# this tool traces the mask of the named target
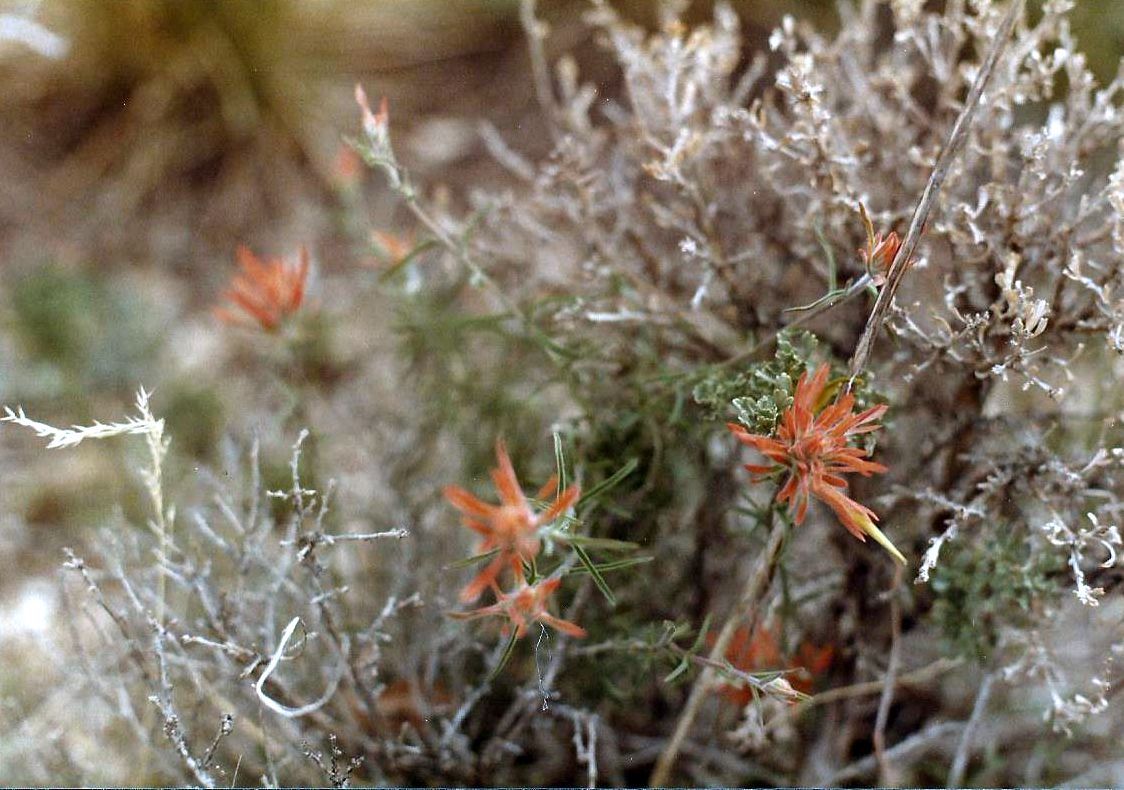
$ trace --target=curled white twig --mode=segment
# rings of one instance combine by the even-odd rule
[[[257,695],[263,704],[275,712],[288,718],[295,718],[310,714],[322,708],[334,695],[343,676],[343,669],[339,669],[323,695],[317,700],[304,706],[294,707],[285,706],[270,697],[264,692],[263,687],[282,659],[287,645],[300,621],[300,617],[294,617],[288,624],[282,634],[277,647],[271,659],[255,685]],[[346,642],[341,647],[346,652],[348,646]]]

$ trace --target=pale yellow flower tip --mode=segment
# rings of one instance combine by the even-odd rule
[[[896,547],[884,533],[875,525],[871,519],[863,514],[858,519],[862,526],[864,532],[871,537],[885,549],[900,563],[904,566],[908,565],[907,559]]]

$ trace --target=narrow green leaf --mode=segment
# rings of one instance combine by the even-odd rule
[[[647,556],[643,557],[628,558],[609,562],[596,564],[596,569],[602,573],[626,568],[648,563],[654,560],[654,557]],[[572,568],[567,572],[570,574],[579,574],[589,572],[588,567],[580,567],[578,568]]]
[[[513,629],[510,637],[496,666],[488,676],[487,682],[490,682],[498,676],[510,659],[514,651],[515,646],[518,640],[517,632]]]
[[[712,614],[708,613],[706,616],[690,649],[690,653],[697,653],[702,647],[705,641],[706,636],[709,631]]]
[[[601,573],[588,554],[581,546],[574,545],[573,548],[579,559],[589,572],[593,578],[595,583],[610,605],[615,605],[615,597]]]
[[[578,506],[592,501],[597,497],[615,487],[635,471],[639,464],[638,459],[633,458],[628,460],[625,464],[612,475],[591,488],[579,499]]]
[[[562,438],[560,433],[556,431],[553,435],[554,448],[556,461],[556,472],[558,479],[558,491],[565,491],[567,487],[567,481],[565,457]]]
[[[565,534],[558,537],[570,545],[580,545],[587,548],[619,551],[632,550],[639,548],[639,544],[632,542],[613,539],[599,538],[574,534]]]
[[[689,661],[685,658],[683,658],[673,671],[664,677],[664,682],[669,684],[674,682],[681,676],[689,670]]]
[[[784,312],[789,313],[810,311],[839,296],[846,294],[849,289],[833,289],[817,299],[809,303],[785,309]]]
[[[439,245],[434,239],[427,239],[416,245],[404,256],[400,260],[395,262],[379,275],[379,280],[384,282],[392,277],[422,253]]]
[[[466,568],[493,559],[501,550],[497,548],[485,553],[480,554],[456,561],[445,566],[445,568],[449,570]]]

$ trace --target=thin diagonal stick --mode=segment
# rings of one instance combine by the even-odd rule
[[[974,738],[975,732],[983,718],[997,673],[989,673],[984,677],[980,687],[969,719],[962,732],[946,783],[946,788],[954,788],[963,786],[963,781],[971,754],[976,743]]]
[[[894,695],[901,658],[901,629],[902,621],[900,595],[903,573],[902,567],[897,565],[890,593],[891,625],[892,641],[872,738],[876,760],[878,765],[879,781],[883,786],[890,786],[897,783],[885,746],[885,732]]]
[[[753,632],[759,612],[760,604],[770,586],[777,566],[781,548],[788,531],[788,521],[775,515],[771,507],[771,530],[765,550],[723,626],[710,652],[708,661],[716,665],[722,661],[739,625],[743,624],[749,633]],[[676,759],[688,735],[716,672],[712,664],[703,669],[691,690],[672,736],[660,756],[649,780],[649,785],[655,787],[666,786]]]
[[[1021,18],[1025,0],[1013,0],[976,77],[944,148],[939,155],[932,173],[915,210],[907,233],[890,267],[885,284],[881,290],[851,359],[850,370],[853,379],[865,369],[879,329],[884,321],[918,244],[922,232],[953,162],[965,140],[985,87],[991,76],[999,59],[1009,40],[1016,21]]]

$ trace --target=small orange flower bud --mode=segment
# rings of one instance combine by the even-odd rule
[[[460,619],[473,619],[489,616],[499,616],[508,618],[508,628],[514,628],[516,638],[522,638],[526,633],[530,622],[540,622],[568,635],[580,638],[587,636],[587,632],[575,623],[551,615],[546,609],[550,596],[557,590],[561,583],[560,577],[555,576],[540,581],[533,585],[529,585],[521,579],[519,588],[513,593],[497,593],[497,603],[473,611],[452,613],[453,617]]]

